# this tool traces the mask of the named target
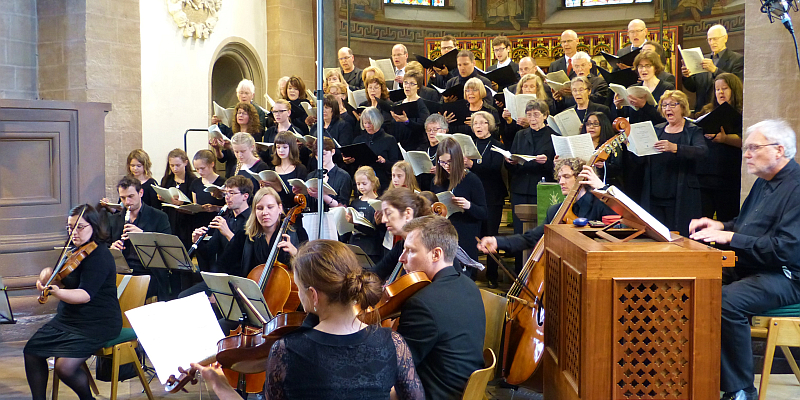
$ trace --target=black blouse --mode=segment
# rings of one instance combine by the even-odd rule
[[[201,205],[208,204],[219,206],[225,205],[225,200],[213,197],[211,193],[205,192],[205,186],[201,177],[191,182],[190,189],[196,199],[196,203]],[[201,212],[193,215],[193,229],[206,226],[213,220],[217,213],[215,212]],[[225,179],[220,176],[212,183],[217,186],[224,186]]]
[[[547,162],[540,164],[534,160],[514,165],[507,163],[506,167],[512,174],[510,182],[510,192],[536,196],[536,187],[540,181],[554,182],[554,163],[555,151],[553,147],[551,136],[556,133],[549,127],[545,126],[536,132],[530,127],[520,131],[516,135],[510,149],[511,154],[534,155],[547,155]]]
[[[110,340],[118,336],[122,327],[122,320],[116,292],[116,269],[114,260],[108,248],[99,242],[97,248],[88,255],[71,274],[62,280],[63,288],[68,289],[81,289],[87,292],[90,297],[89,302],[81,304],[70,304],[63,301],[59,302],[56,315],[48,324],[67,332],[99,339]]]
[[[408,150],[413,150],[422,144],[427,141],[424,124],[430,113],[422,98],[419,98],[415,101],[419,115],[415,118],[410,118],[405,122],[395,122],[393,135],[404,148]]]
[[[370,149],[374,152],[376,156],[381,156],[385,159],[385,163],[378,163],[377,160],[369,164],[374,170],[381,184],[381,190],[388,188],[390,181],[390,174],[391,168],[401,157],[399,149],[396,139],[381,129],[372,135],[365,132],[354,139],[354,143],[366,143]]]
[[[476,146],[478,150],[482,155],[482,160],[473,160],[473,165],[470,169],[480,180],[483,186],[485,193],[487,205],[503,205],[508,193],[505,183],[501,176],[504,159],[501,154],[491,150],[492,145],[502,148],[505,147],[496,139],[490,137],[483,139],[475,139]]]
[[[389,399],[391,390],[394,386],[400,399],[425,399],[424,391],[416,372],[411,352],[402,337],[388,328],[370,326],[350,335],[335,335],[312,329],[318,322],[318,318],[310,313],[303,327],[279,340],[272,346],[267,367],[266,397],[272,400],[293,399]]]

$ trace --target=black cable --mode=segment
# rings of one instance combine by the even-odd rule
[[[796,52],[796,58],[799,70],[800,70],[800,52],[798,52],[798,48],[797,39],[794,31],[792,27],[790,22],[787,27],[791,34],[793,39]]]

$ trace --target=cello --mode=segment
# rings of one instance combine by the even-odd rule
[[[283,220],[266,262],[255,267],[248,274],[247,278],[257,282],[267,304],[268,320],[274,320],[273,316],[283,310],[294,289],[294,295],[297,296],[297,288],[293,280],[293,275],[287,266],[277,261],[277,256],[280,250],[277,245],[290,224],[294,224],[297,216],[306,206],[306,197],[298,194],[295,198],[296,205],[289,210]],[[246,371],[230,368],[228,363],[223,363],[223,371],[232,387],[237,388],[244,393],[258,393],[262,391],[266,378],[265,369],[250,372],[252,367]],[[250,344],[261,343],[257,338],[262,335],[263,329],[239,326],[228,338],[223,339],[229,347],[240,347],[247,348]],[[299,296],[296,302],[299,306]]]
[[[537,243],[531,255],[507,294],[506,320],[503,341],[503,359],[502,372],[506,382],[515,385],[523,384],[530,379],[539,368],[545,347],[544,338],[544,324],[545,318],[544,299],[546,260],[542,257],[545,249],[543,237]],[[625,143],[630,132],[630,124],[624,118],[617,118],[614,122],[614,127],[619,133],[598,147],[587,165],[593,165],[607,160],[611,154],[617,154]],[[581,188],[581,179],[578,179],[568,193],[550,224],[564,224],[571,223],[577,217],[572,211],[572,207],[577,199]]]

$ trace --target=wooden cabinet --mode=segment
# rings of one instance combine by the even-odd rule
[[[612,243],[595,237],[593,230],[576,228],[570,225],[549,225],[545,228],[546,266],[545,311],[544,398],[549,400],[596,399],[694,399],[703,400],[719,398],[721,277],[723,264],[733,264],[732,254],[686,239],[670,243],[641,240],[625,243]]]

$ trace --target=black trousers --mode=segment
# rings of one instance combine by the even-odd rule
[[[718,221],[727,222],[738,216],[740,207],[739,199],[740,193],[740,185],[733,183],[730,185],[736,187],[728,189],[716,189],[702,188],[700,189],[702,209],[702,217],[713,218],[715,213]]]
[[[762,272],[742,278],[722,287],[721,324],[721,373],[720,389],[725,392],[732,392],[753,387],[754,376],[749,317],[762,312],[788,305],[800,303],[800,281],[794,281],[777,272]]]
[[[487,205],[488,213],[488,218],[481,223],[481,237],[492,236],[497,236],[499,232],[499,226],[502,220],[503,206],[502,204],[500,205]],[[490,257],[488,256],[486,266],[486,276],[489,282],[497,283],[498,279],[498,264]]]

